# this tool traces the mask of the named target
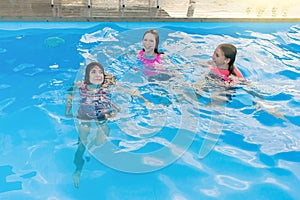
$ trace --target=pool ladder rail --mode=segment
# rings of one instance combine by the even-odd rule
[[[88,8],[92,7],[91,6],[91,0],[88,0]],[[157,8],[161,7],[160,6],[160,0],[157,0]],[[125,0],[122,0],[122,7],[125,7]],[[55,6],[54,5],[54,0],[51,0],[51,7]]]

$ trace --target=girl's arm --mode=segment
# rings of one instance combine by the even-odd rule
[[[129,91],[131,95],[143,100],[146,106],[148,107],[152,107],[153,105],[149,100],[142,96],[138,90],[136,89],[132,90]]]
[[[249,94],[258,99],[256,100],[258,101],[253,102],[254,106],[256,109],[257,110],[263,110],[270,114],[271,115],[275,117],[286,121],[287,120],[283,113],[281,112],[274,106],[269,105],[266,100],[264,100],[263,96],[260,91],[257,91],[256,87],[248,82],[244,85],[246,86],[241,88]]]
[[[116,85],[116,89],[117,89],[124,92],[128,93],[132,96],[134,96],[144,101],[145,105],[148,107],[152,107],[153,105],[149,100],[142,96],[138,90],[139,89],[130,89],[123,85],[118,84]]]
[[[72,87],[68,89],[68,93],[66,97],[66,106],[65,113],[66,117],[73,117],[73,114],[71,112],[73,97],[74,86],[72,86]]]
[[[73,97],[73,93],[75,89],[81,87],[83,84],[83,82],[75,82],[67,91],[68,93],[66,97],[66,103],[65,116],[70,118],[74,116],[73,115],[71,112],[72,106]]]

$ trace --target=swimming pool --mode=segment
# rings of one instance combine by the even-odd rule
[[[0,56],[1,60],[0,105],[0,153],[0,199],[297,199],[300,195],[298,187],[300,181],[299,126],[299,105],[300,25],[292,23],[119,23],[7,23],[1,22],[0,27]],[[84,153],[85,162],[81,176],[80,189],[75,189],[72,177],[75,167],[73,163],[77,140],[76,120],[64,117],[67,90],[75,80],[82,78],[82,70],[85,63],[93,60],[101,61],[108,72],[115,75],[118,81],[136,86],[155,103],[163,102],[164,106],[154,110],[146,110],[135,98],[126,103],[126,95],[115,92],[114,101],[123,107],[115,121],[110,122],[113,149],[102,149],[99,154],[92,151]],[[143,82],[140,75],[131,69],[137,65],[134,52],[139,48],[143,32],[150,28],[157,28],[160,34],[160,48],[169,56],[177,71],[183,74],[186,80],[196,81],[206,70],[196,64],[202,61],[209,60],[215,47],[221,42],[234,43],[238,49],[236,64],[255,88],[248,92],[246,86],[240,85],[224,105],[213,107],[205,107],[210,99],[210,93],[205,93],[202,97],[194,96],[192,102],[177,102],[177,92],[166,82]],[[253,93],[260,93],[266,102],[284,114],[285,120],[269,115],[264,109],[256,110],[254,104],[260,100]],[[222,131],[215,133],[214,141],[209,139],[208,132],[215,129]],[[203,157],[199,157],[203,146],[208,147],[208,152]],[[146,162],[139,162],[142,156]],[[110,157],[100,157],[104,153]],[[144,133],[140,136],[136,131]]]

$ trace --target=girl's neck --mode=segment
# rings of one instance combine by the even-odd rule
[[[228,70],[229,69],[229,65],[227,64],[223,64],[225,65],[217,66],[219,69],[225,70]]]
[[[156,56],[156,53],[154,52],[146,52],[146,50],[144,53],[144,57],[148,58],[152,58]]]
[[[88,85],[89,89],[94,90],[99,89],[101,86],[101,84],[90,84]]]

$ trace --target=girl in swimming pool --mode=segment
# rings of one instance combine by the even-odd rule
[[[206,82],[209,78],[216,79],[220,80],[222,85],[223,83],[226,89],[227,90],[221,90],[212,94],[211,95],[215,103],[219,102],[220,103],[224,103],[228,100],[224,98],[229,98],[234,91],[231,87],[237,84],[242,83],[245,85],[250,86],[250,89],[247,89],[244,87],[241,88],[253,96],[259,98],[259,101],[253,102],[257,110],[260,110],[262,106],[265,108],[266,112],[278,118],[285,119],[282,113],[278,111],[273,107],[267,104],[261,95],[253,91],[253,86],[245,79],[243,75],[240,71],[234,64],[236,58],[237,50],[235,46],[231,44],[225,44],[221,44],[217,46],[212,56],[212,62],[209,63],[210,68],[208,76],[204,79],[196,82],[192,84],[192,86],[196,92],[201,95],[203,91],[204,81]],[[226,93],[224,96],[224,92]]]
[[[240,71],[234,64],[237,52],[236,48],[234,45],[230,44],[220,44],[215,50],[212,56],[212,58],[214,65],[212,65],[210,70],[212,75],[214,75],[220,78],[224,81],[226,85],[232,83],[237,83],[240,81],[245,81],[244,77]]]
[[[199,63],[203,67],[208,67],[209,69],[206,74],[205,72],[202,78],[195,82],[190,85],[194,90],[196,94],[201,95],[206,91],[213,89],[214,91],[210,96],[214,102],[220,102],[220,104],[227,101],[227,98],[231,96],[231,93],[235,91],[230,87],[241,82],[246,82],[245,78],[240,71],[234,64],[237,52],[237,50],[235,46],[231,44],[221,44],[216,47],[212,56],[212,61],[204,63]]]
[[[200,80],[194,83],[196,89],[198,84],[203,85],[203,81],[207,81],[209,77],[216,80],[220,80],[225,86],[232,86],[235,84],[242,82],[246,82],[246,80],[240,71],[234,64],[236,58],[237,50],[235,46],[231,44],[228,44],[224,43],[226,44],[221,44],[216,47],[212,56],[212,61],[210,61],[202,65],[206,67],[207,65],[210,69],[209,70],[208,76],[206,73],[204,80]]]
[[[66,117],[74,117],[71,113],[72,104],[73,98],[73,93],[75,89],[79,89],[80,99],[78,111],[77,116],[76,116],[79,121],[78,132],[79,136],[78,141],[78,148],[75,155],[74,162],[76,166],[76,170],[73,174],[73,178],[76,189],[79,187],[81,170],[84,164],[84,159],[82,158],[86,148],[86,145],[92,146],[93,145],[101,145],[106,141],[110,131],[107,122],[108,119],[115,116],[115,114],[119,111],[118,107],[114,105],[111,101],[109,90],[109,87],[116,84],[115,76],[105,74],[103,66],[97,62],[92,62],[86,66],[84,81],[76,83],[73,87],[69,89],[69,92],[67,96],[67,101],[65,113]],[[147,106],[151,105],[148,100],[141,96],[137,90],[127,90],[124,88],[119,88],[124,90],[132,95],[142,99]],[[89,144],[87,140],[91,130],[92,122],[95,122],[97,129],[96,135],[94,139]]]
[[[110,98],[108,91],[108,87],[116,82],[113,76],[105,75],[102,65],[96,62],[93,62],[87,65],[85,72],[84,82],[78,83],[71,88],[67,97],[67,102],[66,109],[65,113],[68,118],[74,116],[70,113],[72,105],[73,96],[73,92],[75,88],[79,88],[80,98],[81,98],[77,115],[79,122],[78,132],[79,136],[78,144],[78,148],[75,155],[74,162],[76,166],[76,170],[73,174],[73,178],[76,189],[79,187],[79,179],[82,168],[84,164],[84,161],[82,157],[85,151],[87,143],[87,139],[91,129],[91,124],[93,120],[97,126],[97,132],[94,143],[97,145],[99,145],[105,142],[109,133],[109,128],[106,122],[108,118],[112,117],[119,110],[115,105],[111,103]]]
[[[146,69],[142,71],[144,72],[144,74],[148,76],[150,80],[154,79],[155,80],[164,81],[170,79],[171,76],[169,71],[167,69],[163,64],[163,60],[168,61],[168,59],[163,52],[159,52],[158,50],[159,40],[159,35],[157,30],[151,29],[145,32],[142,39],[142,43],[143,49],[138,52],[138,58],[143,64]]]

